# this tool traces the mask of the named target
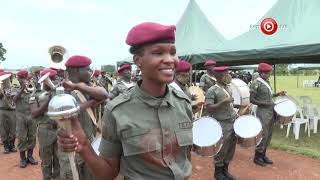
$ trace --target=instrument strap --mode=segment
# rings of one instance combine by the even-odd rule
[[[90,107],[86,109],[86,111],[90,117],[95,126],[98,127],[96,118],[95,117],[93,111],[91,107]],[[87,101],[84,95],[78,90],[74,90],[73,92],[77,95],[81,102],[82,103],[88,102]]]
[[[220,85],[216,84],[214,85],[217,86],[217,87],[222,89],[229,99],[231,97],[230,93],[224,88],[219,86]],[[233,103],[230,103],[230,105],[233,109]]]
[[[130,82],[132,83],[127,83],[123,81],[120,81],[126,86],[129,90],[129,88],[134,86],[134,83]]]
[[[263,79],[260,77],[258,78],[257,79],[257,80],[264,84],[266,86],[267,86],[268,90],[269,89],[271,96],[272,94],[272,89],[268,83]]]

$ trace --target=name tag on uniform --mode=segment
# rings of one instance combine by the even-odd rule
[[[183,123],[179,123],[179,128],[182,129],[188,129],[192,128],[193,124],[192,122],[181,122]]]

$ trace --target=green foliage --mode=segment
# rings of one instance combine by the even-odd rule
[[[7,51],[6,50],[3,46],[1,42],[0,44],[0,62],[5,60],[6,58],[5,59],[4,55]]]
[[[101,68],[101,70],[103,70],[110,74],[113,74],[115,71],[115,66],[113,65],[102,65]]]
[[[276,67],[276,75],[285,76],[283,75],[288,75],[289,74],[288,65],[289,64],[277,64]]]

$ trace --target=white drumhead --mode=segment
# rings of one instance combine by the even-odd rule
[[[92,145],[93,148],[97,155],[101,154],[100,153],[99,151],[99,147],[101,142],[101,137],[99,137],[93,141],[91,145]]]
[[[203,117],[201,118],[200,118],[193,123],[193,143],[201,147],[205,147],[213,145],[217,143],[221,138],[223,133],[222,134],[222,129],[220,124],[214,119],[210,117]]]
[[[230,82],[230,87],[232,92],[232,96],[234,99],[234,104],[239,105],[246,105],[250,103],[250,98],[249,100],[250,94],[250,90],[246,83],[240,79],[232,79],[231,84]]]
[[[256,136],[262,129],[262,125],[259,119],[254,116],[250,115],[243,115],[236,119],[234,123],[234,130],[237,135],[243,138],[251,138]]]
[[[296,111],[297,111],[297,107],[295,103],[290,99],[285,97],[284,97],[276,100],[275,103],[276,104],[274,108],[275,112],[279,115],[285,117],[289,117],[295,115]]]

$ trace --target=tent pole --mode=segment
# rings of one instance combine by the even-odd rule
[[[276,93],[276,64],[272,65],[274,66],[274,75],[273,73],[274,77],[274,93]]]
[[[299,71],[298,69],[297,78],[297,88],[299,88]]]

